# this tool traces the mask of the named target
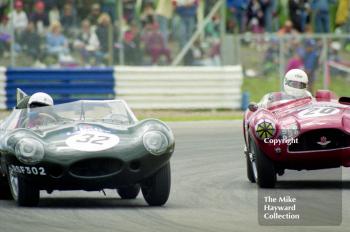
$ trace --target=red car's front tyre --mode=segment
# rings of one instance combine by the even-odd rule
[[[274,188],[276,183],[277,178],[276,177],[276,172],[274,164],[260,149],[255,143],[252,139],[251,141],[251,145],[250,149],[252,154],[254,157],[256,168],[256,178],[255,178],[257,183],[260,188]],[[251,165],[254,166],[253,162]]]
[[[252,183],[255,183],[256,182],[253,168],[252,161],[253,161],[250,156],[251,155],[250,151],[249,154],[244,155],[246,156],[246,162],[247,176],[248,180]]]

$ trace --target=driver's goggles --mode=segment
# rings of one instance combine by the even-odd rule
[[[29,108],[30,108],[45,107],[49,105],[43,103],[33,102],[35,103],[31,103],[29,106]]]
[[[302,82],[296,81],[288,80],[284,83],[287,85],[291,87],[301,89],[305,89],[307,88],[307,84]]]

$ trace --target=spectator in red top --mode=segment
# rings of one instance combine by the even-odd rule
[[[141,38],[138,27],[136,23],[132,22],[129,29],[124,34],[124,39],[123,43],[124,47],[125,61],[126,65],[141,65],[142,63],[142,54],[140,46],[141,42]]]
[[[43,1],[39,1],[35,3],[34,7],[34,11],[30,17],[30,21],[34,22],[38,32],[41,34],[44,32],[45,28],[49,26],[49,19],[47,14],[45,11],[45,5]]]
[[[167,63],[171,63],[170,50],[165,46],[163,37],[159,30],[159,26],[156,22],[152,25],[147,26],[151,29],[146,33],[146,34],[144,38],[146,52],[151,56],[152,60],[152,64],[155,65],[157,64],[159,59],[161,55],[165,56],[167,60]]]
[[[296,69],[303,69],[303,58],[302,60],[303,55],[301,50],[300,47],[288,61],[286,69],[286,74],[289,70]]]

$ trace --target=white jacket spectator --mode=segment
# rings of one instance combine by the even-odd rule
[[[83,48],[89,51],[95,51],[99,49],[100,45],[100,43],[96,34],[94,30],[90,27],[90,23],[88,20],[84,20],[82,23],[82,30],[80,34],[77,39],[76,41],[75,39],[74,46],[76,48]]]
[[[102,60],[102,53],[98,50],[100,50],[100,42],[96,34],[94,29],[92,28],[90,23],[89,20],[83,20],[81,24],[81,31],[78,36],[78,37],[74,42],[74,48],[78,50],[80,52],[82,63],[89,66],[90,65],[97,65],[101,64]]]
[[[13,24],[15,30],[21,32],[27,27],[28,23],[28,19],[27,15],[23,10],[23,5],[22,1],[16,1],[15,4],[15,11],[9,13],[9,17]]]

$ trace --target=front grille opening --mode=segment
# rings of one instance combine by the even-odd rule
[[[289,151],[293,152],[304,151],[321,151],[326,150],[339,149],[343,148],[350,147],[350,135],[345,133],[338,129],[317,129],[319,130],[314,130],[301,134],[298,138],[298,143],[294,143],[289,146]]]
[[[70,173],[76,176],[83,177],[98,177],[111,175],[116,173],[120,171],[122,166],[122,162],[120,160],[109,158],[92,158],[94,159],[89,159],[80,161],[73,164],[70,169]]]

